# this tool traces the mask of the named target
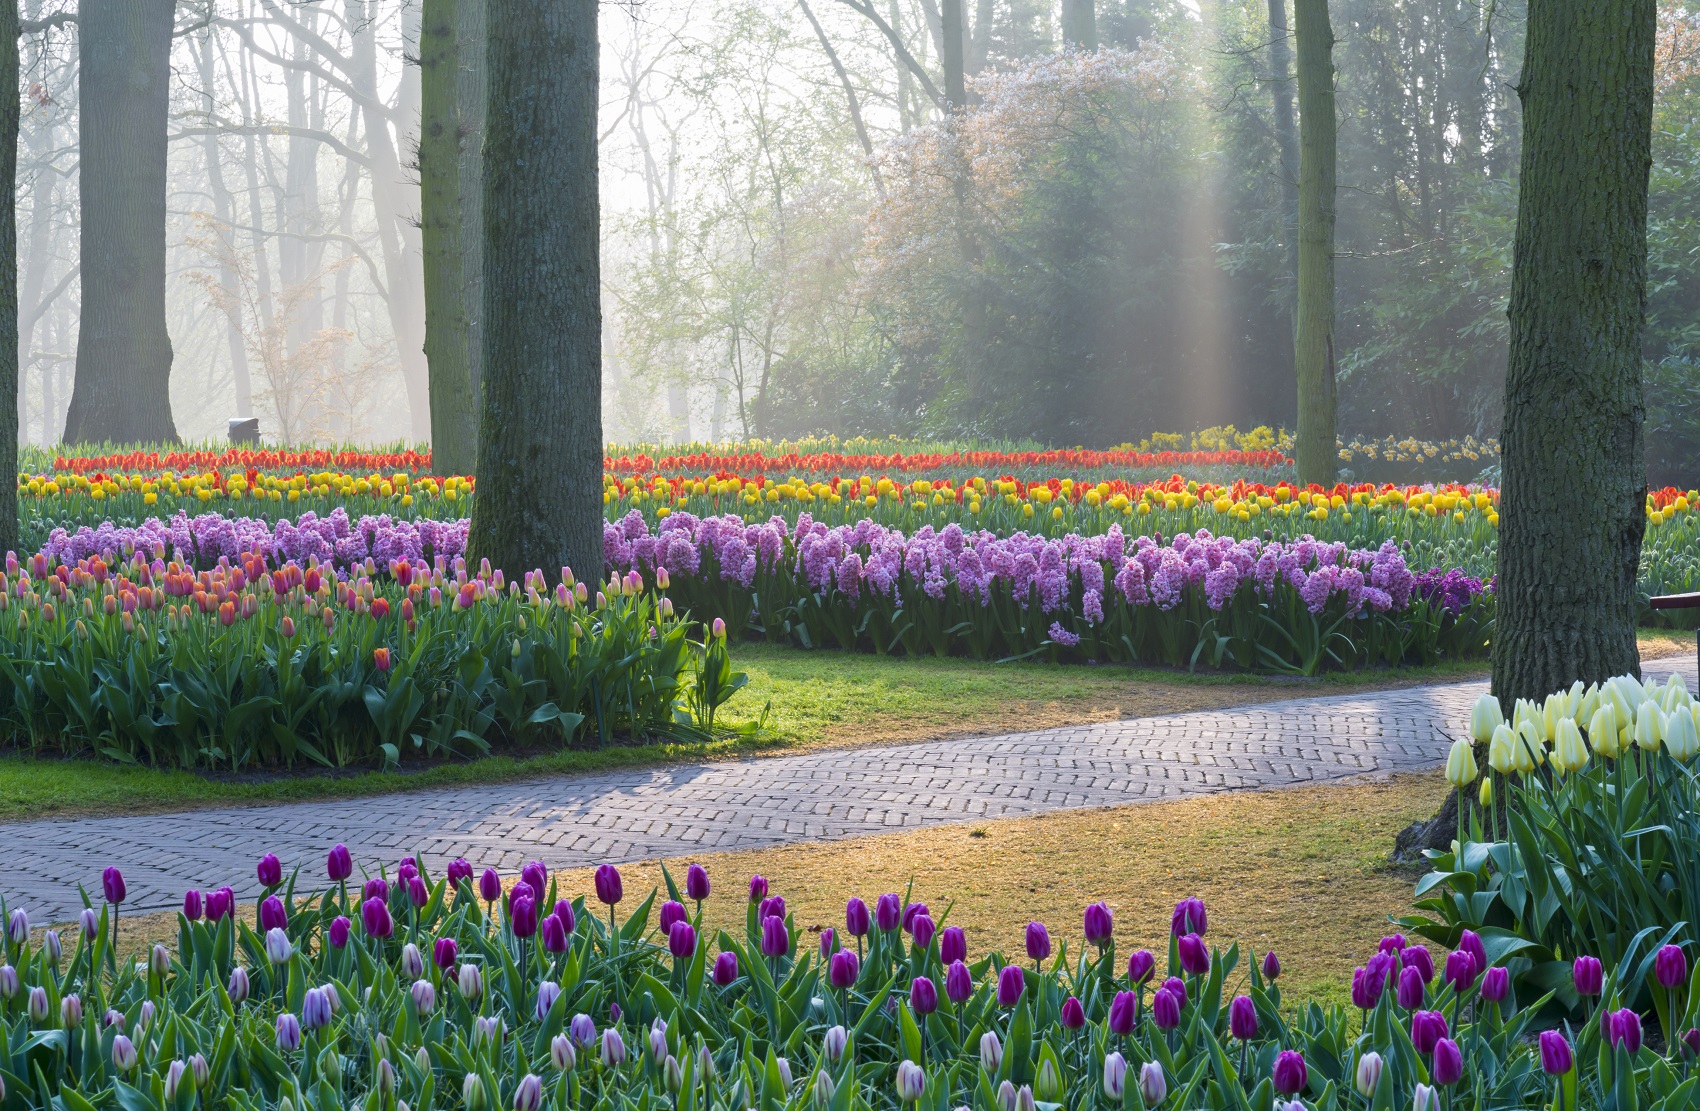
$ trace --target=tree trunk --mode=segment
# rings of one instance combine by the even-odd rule
[[[1284,312],[1296,326],[1296,318],[1291,307],[1297,268],[1299,145],[1294,106],[1291,67],[1291,40],[1285,0],[1268,0],[1270,81],[1273,105],[1273,127],[1279,151],[1279,168],[1286,267],[1280,301]]]
[[[466,289],[462,265],[461,144],[456,0],[424,0],[420,43],[421,135],[419,149],[425,314],[424,348],[428,364],[433,470],[444,475],[471,474],[476,462],[476,420],[468,354],[468,316],[465,306]]]
[[[944,82],[944,94],[952,109],[960,109],[966,105],[964,39],[964,0],[941,0],[941,29],[940,34],[941,64]]]
[[[0,396],[10,400],[0,410],[16,412],[20,389],[19,370],[16,210],[17,154],[20,121],[19,86],[19,58],[16,44],[19,33],[19,18],[16,0],[0,2],[0,41],[9,45],[0,55],[0,87],[13,93],[0,100],[0,179],[6,183],[0,203]],[[12,420],[0,421],[0,473],[9,480],[0,482],[0,551],[15,551],[19,543],[17,484],[9,479],[18,473],[19,424]]]
[[[462,161],[461,166],[461,203],[462,219],[461,254],[465,292],[463,304],[468,315],[467,355],[473,402],[474,434],[476,430],[481,397],[482,319],[481,279],[483,238],[482,231],[483,162],[482,150],[486,113],[486,2],[458,3],[457,8],[459,27],[459,101]]]
[[[488,31],[489,111],[485,144],[484,397],[479,444],[478,485],[468,546],[473,559],[488,558],[515,578],[525,569],[571,567],[579,577],[596,582],[603,573],[600,274],[597,128],[598,56],[596,5],[545,0],[491,0]]]
[[[84,0],[79,9],[81,264],[82,304],[75,382],[64,434],[67,442],[166,442],[178,439],[170,411],[169,383],[172,355],[165,314],[168,77],[175,0]]]
[[[1326,0],[1294,0],[1301,151],[1298,194],[1297,303],[1295,354],[1298,388],[1297,469],[1300,482],[1331,485],[1335,479],[1337,460],[1334,337],[1334,246],[1336,167],[1336,126],[1332,56],[1333,39]]]
[[[1062,0],[1061,19],[1064,44],[1080,50],[1090,51],[1098,48],[1094,0]]]
[[[1646,517],[1641,368],[1647,262],[1647,223],[1656,0],[1544,0],[1530,7],[1519,96],[1523,107],[1522,152],[1510,306],[1510,344],[1502,441],[1503,480],[1492,662],[1494,692],[1508,708],[1517,697],[1542,697],[1559,688],[1639,671],[1635,629],[1638,563]]]

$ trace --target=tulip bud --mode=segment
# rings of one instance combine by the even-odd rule
[[[188,1064],[181,1059],[170,1062],[164,1082],[164,1094],[167,1102],[172,1102],[176,1100],[178,1092],[188,1071]],[[192,1087],[193,1082],[191,1076],[190,1081]]]
[[[1384,1061],[1380,1054],[1369,1050],[1361,1056],[1358,1062],[1355,1075],[1356,1091],[1367,1099],[1372,1099],[1379,1085],[1384,1069]]]
[[[1145,1062],[1141,1069],[1139,1083],[1141,1095],[1147,1107],[1153,1107],[1163,1101],[1166,1097],[1168,1089],[1166,1077],[1161,1065],[1155,1061]]]
[[[843,1025],[835,1025],[827,1030],[823,1038],[823,1049],[828,1060],[835,1064],[840,1062],[848,1044],[848,1032]]]
[[[292,1013],[286,1012],[278,1015],[275,1023],[276,1041],[279,1050],[285,1053],[292,1053],[300,1048],[302,1037],[301,1027],[298,1018]]]
[[[139,1059],[137,1051],[131,1040],[123,1034],[115,1035],[112,1043],[111,1052],[114,1068],[121,1074],[127,1074],[136,1067]]]
[[[39,1025],[47,1020],[49,1012],[49,1003],[47,994],[44,987],[36,986],[30,989],[28,997],[27,1011],[32,1023]]]
[[[1453,743],[1447,758],[1445,768],[1445,777],[1453,787],[1461,789],[1473,783],[1477,777],[1478,771],[1471,744],[1462,738]]]
[[[293,946],[284,930],[280,928],[274,927],[265,934],[264,947],[268,958],[273,965],[282,965],[287,964],[293,954]]]
[[[335,1046],[327,1046],[318,1058],[317,1065],[320,1076],[335,1089],[340,1090],[343,1077],[342,1059]]]
[[[232,969],[227,986],[227,993],[233,1004],[239,1005],[248,998],[250,991],[250,984],[248,975],[245,969],[239,965]]]
[[[895,1086],[900,1102],[911,1103],[919,1101],[924,1093],[926,1085],[926,1079],[924,1071],[912,1061],[904,1060],[898,1064]]]
[[[84,1016],[84,1010],[79,994],[66,994],[61,1001],[61,1019],[64,1029],[75,1029],[81,1026]]]
[[[45,930],[43,941],[43,949],[51,964],[58,966],[62,959],[62,943],[58,930]]]
[[[485,1086],[480,1076],[475,1073],[469,1073],[465,1076],[462,1086],[462,1093],[463,1103],[468,1111],[487,1111],[488,1105]]]
[[[668,1092],[676,1096],[683,1087],[684,1078],[682,1066],[677,1058],[669,1054],[665,1058],[662,1068],[663,1081]]]
[[[481,996],[482,992],[481,974],[478,966],[471,964],[461,964],[456,979],[457,988],[463,999],[470,1003],[476,1003]]]
[[[22,909],[17,909],[12,912],[9,919],[7,931],[8,939],[13,946],[22,946],[28,942],[30,935],[30,922],[27,913]]]
[[[979,1045],[980,1059],[983,1068],[988,1075],[995,1076],[999,1070],[1003,1057],[1003,1047],[996,1033],[991,1030],[982,1035]]]
[[[1007,1079],[1000,1083],[995,1095],[996,1105],[999,1111],[1016,1111],[1018,1102],[1018,1095],[1015,1085]]]
[[[411,986],[410,994],[417,1013],[422,1018],[428,1015],[434,1010],[436,1002],[435,988],[428,979],[419,979]]]
[[[571,1040],[566,1034],[557,1034],[551,1041],[550,1045],[551,1063],[556,1070],[563,1073],[572,1071],[576,1064],[576,1054],[573,1048]]]
[[[1059,1102],[1063,1092],[1062,1081],[1052,1058],[1046,1057],[1042,1062],[1034,1083],[1034,1091],[1038,1100],[1050,1103]]]
[[[602,1065],[609,1068],[617,1068],[627,1061],[627,1049],[617,1030],[611,1027],[603,1030],[599,1052],[599,1058]]]
[[[657,1061],[663,1060],[668,1054],[668,1045],[666,1037],[666,1023],[658,1017],[652,1025],[649,1034],[649,1045],[652,1058]]]
[[[793,1086],[793,1079],[788,1059],[784,1057],[778,1057],[775,1062],[782,1081],[782,1085],[788,1090]]]
[[[17,970],[9,964],[0,964],[0,998],[9,1001],[17,996],[21,987]]]
[[[403,979],[416,979],[422,976],[424,972],[424,962],[422,954],[418,946],[410,942],[403,946],[400,957],[400,969]]]
[[[831,1106],[836,1093],[836,1087],[829,1073],[823,1069],[817,1073],[812,1091],[814,1108],[818,1111],[827,1111]]]
[[[537,1075],[528,1073],[520,1081],[516,1088],[514,1098],[514,1111],[539,1111],[542,1101],[542,1081]]]
[[[1120,1052],[1112,1052],[1105,1057],[1103,1071],[1103,1090],[1107,1098],[1120,1102],[1124,1094],[1128,1063]]]

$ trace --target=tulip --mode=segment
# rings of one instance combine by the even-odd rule
[[[451,937],[440,937],[433,943],[433,963],[440,969],[447,970],[454,966],[458,958],[458,945],[455,939]]]
[[[1367,1099],[1372,1099],[1378,1088],[1385,1067],[1383,1058],[1378,1052],[1367,1051],[1359,1059],[1355,1073],[1355,1084],[1357,1092]]]
[[[1086,1022],[1086,1017],[1083,1006],[1079,999],[1072,995],[1066,998],[1060,1010],[1059,1021],[1064,1028],[1072,1031],[1082,1028]]]
[[[1432,1053],[1437,1043],[1449,1034],[1448,1024],[1443,1014],[1438,1011],[1417,1011],[1411,1017],[1411,1036],[1413,1044],[1419,1053],[1426,1055]]]
[[[121,871],[116,866],[109,866],[104,869],[102,877],[103,892],[107,903],[116,905],[124,902],[127,894],[127,888]]]
[[[749,902],[758,903],[767,897],[769,888],[768,881],[759,874],[751,877],[749,884]]]
[[[939,951],[940,961],[947,966],[958,961],[965,961],[967,955],[966,932],[960,927],[952,926],[939,931]]]
[[[1431,1077],[1438,1086],[1449,1087],[1461,1080],[1463,1073],[1463,1062],[1460,1048],[1457,1043],[1449,1038],[1441,1038],[1435,1045],[1431,1067]]]
[[[860,963],[856,953],[850,950],[840,950],[831,956],[828,963],[828,978],[831,986],[840,989],[846,989],[854,985],[859,977]]]
[[[1638,1052],[1643,1043],[1643,1033],[1640,1015],[1632,1009],[1625,1008],[1609,1014],[1609,1030],[1608,1039],[1614,1047],[1621,1045],[1633,1056]]]
[[[286,1012],[278,1015],[275,1023],[276,1043],[279,1050],[285,1053],[291,1053],[301,1048],[302,1032],[300,1023],[294,1014]]]
[[[476,1003],[481,996],[482,990],[481,974],[478,966],[468,963],[460,966],[455,978],[457,988],[463,999],[471,1003]]]
[[[592,1020],[587,1014],[579,1013],[574,1016],[569,1025],[569,1032],[580,1047],[588,1047],[597,1040],[597,1030]]]
[[[769,916],[761,922],[761,948],[763,955],[772,958],[783,956],[789,952],[790,944],[789,934],[784,920],[776,916]]]
[[[527,1073],[519,1082],[515,1090],[513,1107],[515,1111],[539,1111],[542,1104],[542,1079],[535,1074]]]
[[[250,983],[248,973],[240,965],[232,968],[226,990],[232,1004],[239,1005],[247,999],[250,993]]]
[[[1466,951],[1457,950],[1448,955],[1445,965],[1444,978],[1460,995],[1470,989],[1474,984],[1478,971],[1475,957]]]
[[[1106,1097],[1113,1101],[1121,1101],[1124,1096],[1128,1063],[1120,1052],[1111,1052],[1104,1058],[1103,1073],[1103,1090]]]
[[[401,951],[399,964],[403,976],[408,979],[414,979],[423,975],[425,966],[423,956],[416,944],[409,942],[404,945]]]
[[[21,988],[17,970],[9,964],[0,964],[0,999],[10,1000],[16,997]]]
[[[62,942],[58,930],[46,930],[43,939],[43,948],[50,962],[56,967],[62,959]]]
[[[849,1035],[845,1027],[841,1025],[835,1025],[827,1030],[823,1036],[823,1050],[828,1060],[835,1064],[841,1060],[848,1045]]]
[[[1119,991],[1112,1000],[1107,1019],[1108,1028],[1111,1033],[1121,1036],[1131,1035],[1135,1027],[1138,998],[1138,993],[1134,991]]]
[[[1517,743],[1516,735],[1510,727],[1501,723],[1495,729],[1488,742],[1488,761],[1490,768],[1503,775],[1511,774],[1517,767]]]
[[[910,1004],[912,1012],[920,1017],[933,1013],[937,1009],[938,1001],[936,988],[930,977],[918,976],[911,981]]]
[[[1700,1028],[1690,1028],[1681,1035],[1680,1039],[1685,1055],[1691,1057],[1700,1057]]]
[[[393,923],[386,903],[379,899],[373,898],[365,901],[361,907],[362,923],[367,936],[384,940],[393,934]]]
[[[813,1104],[817,1111],[825,1111],[830,1108],[836,1094],[836,1087],[830,1075],[825,1069],[818,1071],[811,1091]]]
[[[292,943],[283,929],[274,927],[267,931],[264,940],[264,948],[268,958],[273,965],[282,965],[287,963],[293,954],[293,948]]]
[[[1285,1095],[1294,1095],[1305,1088],[1308,1080],[1308,1069],[1303,1057],[1298,1051],[1284,1050],[1277,1055],[1273,1067],[1272,1078],[1275,1089]]]
[[[492,903],[502,896],[502,888],[500,878],[494,869],[488,868],[480,875],[479,886],[479,892],[482,899],[487,903]]]
[[[446,876],[451,890],[458,891],[463,884],[470,883],[473,877],[472,864],[463,858],[457,858],[449,863],[446,869]]]
[[[422,1017],[429,1014],[435,1009],[436,997],[434,985],[428,980],[420,979],[414,982],[409,990],[417,1014]]]
[[[1445,766],[1445,777],[1455,788],[1462,789],[1473,783],[1478,775],[1478,769],[1470,742],[1461,738],[1454,742],[1449,751]]]
[[[1436,1089],[1424,1084],[1419,1083],[1414,1086],[1413,1101],[1413,1111],[1440,1111],[1441,1107],[1440,1095]]]
[[[709,897],[711,889],[710,881],[706,870],[698,864],[692,864],[687,868],[685,888],[687,897],[696,902],[700,903]]]
[[[463,1103],[468,1111],[488,1111],[488,1101],[484,1080],[475,1072],[468,1072],[463,1080],[462,1089]]]
[[[900,1101],[907,1103],[919,1102],[925,1090],[926,1082],[925,1074],[921,1067],[907,1059],[899,1063],[896,1075],[896,1091]]]
[[[259,907],[259,920],[262,933],[273,929],[284,929],[287,925],[287,914],[282,900],[275,895],[271,895],[262,900]]]
[[[902,915],[902,927],[907,931],[912,929],[914,920],[919,916],[931,914],[925,903],[910,903],[904,909]]]
[[[620,873],[613,865],[602,865],[595,872],[595,892],[599,901],[611,907],[619,902],[623,896],[623,888]]]
[[[150,951],[149,968],[151,975],[162,979],[170,972],[170,954],[163,944],[155,944]]]
[[[936,931],[936,925],[930,915],[920,914],[915,917],[911,924],[911,931],[912,939],[916,949],[924,952],[928,949]]]
[[[1155,971],[1155,961],[1153,956],[1148,950],[1140,949],[1130,954],[1128,964],[1128,978],[1131,984],[1136,986],[1141,985],[1149,981]]]
[[[535,935],[538,927],[538,920],[533,898],[527,892],[522,892],[510,901],[508,923],[516,938],[524,939]]]
[[[36,986],[29,989],[27,1011],[32,1023],[39,1024],[45,1022],[49,1013],[49,1004],[47,994],[44,987]]]
[[[1574,720],[1565,717],[1557,722],[1551,763],[1554,769],[1561,774],[1568,774],[1582,770],[1589,762],[1589,751]]]
[[[327,932],[327,940],[332,948],[340,950],[347,946],[351,930],[351,921],[345,916],[339,916],[332,921]]]
[[[993,1032],[987,1032],[981,1036],[979,1044],[979,1055],[982,1066],[987,1076],[995,1076],[999,1071],[1003,1057],[1003,1048],[997,1034]]]
[[[854,937],[861,938],[869,932],[870,924],[870,912],[864,901],[858,897],[853,897],[846,903],[845,920],[847,933]]]
[[[1177,996],[1169,987],[1165,986],[1157,991],[1152,1000],[1152,1014],[1153,1020],[1161,1030],[1171,1030],[1179,1026],[1183,1003],[1181,997]]]
[[[882,894],[876,901],[875,920],[876,927],[884,932],[889,932],[898,928],[901,916],[901,904],[897,895],[893,893]]]
[[[74,1029],[81,1026],[84,1016],[84,1011],[80,996],[74,992],[61,997],[61,1021],[64,1028],[69,1029]]]
[[[531,861],[523,865],[521,871],[521,879],[531,887],[537,898],[543,898],[548,888],[548,868],[540,861]]]
[[[1154,1107],[1162,1103],[1168,1092],[1166,1077],[1161,1065],[1155,1061],[1148,1061],[1142,1065],[1139,1080],[1140,1092],[1147,1108]]]
[[[282,885],[282,868],[278,857],[274,854],[268,852],[262,856],[256,867],[256,873],[258,880],[263,887],[270,889]]]
[[[1255,1006],[1251,998],[1245,995],[1236,995],[1231,1003],[1229,1010],[1229,1019],[1230,1033],[1233,1038],[1243,1041],[1249,1041],[1257,1036],[1259,1027]]]
[[[1539,1047],[1541,1066],[1545,1073],[1555,1076],[1560,1076],[1569,1072],[1573,1066],[1573,1052],[1570,1044],[1562,1032],[1554,1029],[1541,1032],[1539,1039]]]
[[[1000,972],[997,991],[998,1005],[1004,1007],[1013,1007],[1018,1003],[1025,988],[1024,974],[1020,968],[1013,965],[1006,965]]]
[[[1033,1086],[1036,1099],[1049,1103],[1057,1103],[1063,1094],[1063,1084],[1054,1061],[1046,1057],[1042,1062]]]
[[[1417,945],[1412,945],[1401,953],[1401,960],[1405,967],[1417,969],[1422,980],[1425,985],[1433,981],[1435,974],[1435,968],[1432,957],[1425,946]]]
[[[568,936],[563,924],[559,918],[553,915],[549,915],[542,920],[542,943],[545,951],[553,953],[562,953],[568,949]],[[685,925],[682,921],[677,925]]]
[[[1597,958],[1584,955],[1576,958],[1573,963],[1573,981],[1576,992],[1583,996],[1595,996],[1601,994],[1603,987],[1603,966]]]
[[[696,929],[688,921],[675,922],[668,934],[669,951],[675,959],[683,961],[694,956],[698,941]],[[560,919],[550,919],[558,924]]]
[[[1084,915],[1084,934],[1087,942],[1100,947],[1110,942],[1113,936],[1113,913],[1105,902],[1095,902],[1087,906]]]
[[[1015,1111],[1037,1111],[1037,1102],[1032,1087],[1023,1084],[1018,1090],[1015,1102]]]
[[[739,974],[739,969],[736,954],[728,951],[720,953],[716,959],[713,969],[713,978],[716,984],[722,987],[728,986],[736,980]]]
[[[204,907],[204,899],[201,891],[197,889],[191,889],[185,892],[182,913],[187,920],[192,922],[200,920],[203,915]]]
[[[132,1041],[126,1035],[120,1034],[114,1037],[111,1048],[111,1055],[114,1067],[120,1074],[127,1074],[136,1067],[139,1059],[138,1053]]]
[[[1412,1010],[1422,1007],[1425,1000],[1425,986],[1420,970],[1415,967],[1408,966],[1403,969],[1397,982],[1396,995],[1396,1002],[1399,1007],[1406,1010]]]
[[[1500,965],[1487,970],[1483,977],[1481,985],[1481,994],[1486,1001],[1498,1004],[1503,1002],[1509,993],[1510,981],[1508,970]]]
[[[407,893],[410,901],[415,908],[423,908],[429,900],[429,890],[421,876],[414,875],[409,877],[406,882]]]
[[[390,894],[390,886],[388,881],[381,877],[375,877],[366,881],[362,888],[362,900],[374,898],[387,901]]]
[[[604,1067],[616,1068],[624,1064],[627,1058],[627,1049],[617,1030],[612,1026],[603,1031],[600,1044],[599,1059]]]
[[[1634,743],[1645,752],[1654,752],[1658,750],[1666,731],[1665,715],[1656,704],[1649,701],[1641,704],[1636,713],[1634,732]]]
[[[1383,937],[1378,944],[1378,952],[1385,954],[1394,954],[1402,952],[1408,945],[1407,940],[1403,934],[1394,933]]]
[[[1681,948],[1667,943],[1656,952],[1654,967],[1655,977],[1658,983],[1667,990],[1674,990],[1682,986],[1688,980],[1688,968],[1686,958]]]
[[[1183,970],[1189,974],[1202,976],[1209,972],[1211,965],[1211,955],[1202,938],[1194,932],[1181,937],[1178,941],[1178,953]]]
[[[1026,928],[1025,936],[1026,950],[1029,958],[1037,962],[1042,961],[1051,955],[1051,943],[1047,928],[1040,922],[1029,922]]]
[[[534,1009],[534,1016],[540,1022],[548,1017],[562,993],[561,985],[553,981],[544,981],[538,984],[537,996]]]
[[[945,981],[946,996],[954,1003],[961,1004],[972,996],[974,989],[973,978],[966,965],[962,960],[955,960],[947,969]]]
[[[331,1003],[324,988],[312,988],[307,990],[303,998],[301,1016],[302,1026],[309,1031],[318,1029],[329,1024],[332,1016]]]
[[[1176,937],[1189,933],[1203,934],[1207,932],[1207,915],[1203,901],[1195,897],[1189,897],[1178,902],[1172,915],[1171,932]]]
[[[1177,977],[1170,977],[1162,983],[1161,988],[1170,991],[1175,997],[1180,1006],[1184,1008],[1189,1000],[1189,996],[1185,982]]]
[[[1499,701],[1492,694],[1482,694],[1473,705],[1471,716],[1471,735],[1478,744],[1488,744],[1496,729],[1504,725],[1504,715]]]
[[[668,1056],[668,1045],[666,1037],[667,1024],[658,1016],[653,1022],[649,1032],[649,1044],[652,1058],[659,1061]]]
[[[124,1030],[127,1024],[127,1019],[122,1013],[109,1007],[103,1018],[103,1027],[108,1028],[116,1027],[120,1031]]]
[[[559,1072],[569,1072],[576,1066],[576,1055],[570,1038],[565,1034],[557,1034],[551,1039],[550,1046],[551,1065]]]
[[[30,923],[27,913],[19,908],[11,913],[8,923],[8,939],[13,946],[22,946],[28,942],[30,934]]]

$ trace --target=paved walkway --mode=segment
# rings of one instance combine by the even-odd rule
[[[1116,721],[1022,734],[649,769],[358,799],[120,818],[49,821],[0,826],[0,892],[38,921],[69,919],[79,907],[77,883],[97,893],[101,868],[117,862],[128,879],[130,910],[179,906],[184,889],[230,884],[245,898],[256,892],[254,864],[268,850],[317,879],[330,845],[346,841],[360,869],[422,851],[435,873],[457,855],[511,874],[531,858],[561,868],[889,832],[947,823],[1021,817],[1051,811],[1321,782],[1368,774],[1432,767],[1441,761],[1485,683],[1461,684],[1273,702],[1225,710]],[[1693,656],[1649,664],[1649,675],[1683,672],[1691,690],[1698,689]]]

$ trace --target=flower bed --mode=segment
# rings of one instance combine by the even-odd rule
[[[940,911],[890,895],[848,902],[843,923],[809,938],[761,876],[750,879],[743,929],[710,937],[701,917],[712,883],[700,866],[632,906],[615,867],[596,871],[593,899],[560,889],[542,863],[527,864],[515,884],[456,859],[436,877],[416,858],[361,882],[343,846],[328,853],[328,884],[289,874],[270,854],[255,869],[263,894],[253,922],[238,916],[230,887],[185,894],[175,954],[161,944],[139,963],[116,958],[127,885],[110,867],[68,953],[53,931],[36,944],[22,909],[11,910],[0,977],[0,1097],[6,1107],[230,1108],[447,1108],[467,1111],[666,1108],[973,1111],[1364,1108],[1639,1107],[1659,1111],[1691,1107],[1694,991],[1682,990],[1672,1005],[1680,1034],[1659,1054],[1645,1042],[1640,1014],[1624,1005],[1640,985],[1636,966],[1577,961],[1576,980],[1597,1002],[1602,1021],[1533,1035],[1542,999],[1519,997],[1491,947],[1467,931],[1444,960],[1396,935],[1384,939],[1353,980],[1359,1014],[1282,1004],[1279,959],[1210,945],[1206,908],[1195,898],[1178,903],[1164,947],[1120,954],[1113,915],[1103,902],[1085,908],[1080,934],[1061,938],[1030,922],[1022,955],[982,951]]]
[[[487,567],[470,577],[439,555],[431,565],[400,556],[379,573],[369,557],[337,575],[314,564],[245,555],[198,572],[145,551],[109,564],[97,555],[67,564],[39,554],[22,565],[9,557],[0,586],[0,729],[33,750],[193,768],[373,765],[568,744],[576,739],[701,737],[712,725],[713,710],[735,689],[722,640],[694,644],[668,599],[641,591],[635,578],[593,592],[568,580],[549,587],[540,571],[512,584]]]
[[[1291,544],[1182,534],[1163,545],[1146,536],[1129,543],[1116,525],[1100,536],[1039,537],[925,527],[909,536],[872,522],[829,528],[804,516],[791,528],[780,518],[749,526],[736,516],[700,519],[684,513],[671,515],[654,531],[635,513],[605,527],[605,561],[614,572],[668,573],[670,594],[692,614],[724,616],[735,636],[747,627],[775,640],[885,652],[1003,658],[1047,652],[1060,657],[1278,669],[1312,674],[1326,667],[1474,655],[1486,650],[1492,598],[1478,580],[1445,580],[1445,592],[1412,592],[1418,583],[1391,542],[1371,551],[1304,537]]]

